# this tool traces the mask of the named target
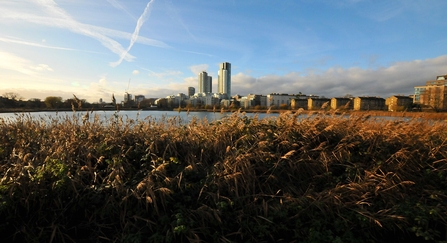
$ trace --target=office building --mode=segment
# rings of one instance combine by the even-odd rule
[[[222,94],[226,94],[229,99],[231,96],[231,64],[227,62],[224,62],[220,64],[220,68],[218,72],[218,93]]]

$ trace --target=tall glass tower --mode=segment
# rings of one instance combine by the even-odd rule
[[[224,62],[220,64],[220,68],[218,72],[218,93],[222,94],[226,94],[228,99],[231,98],[231,64],[227,62]]]

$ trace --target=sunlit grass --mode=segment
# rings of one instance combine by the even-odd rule
[[[85,112],[63,117],[37,119],[26,115],[0,120],[0,216],[3,220],[0,224],[0,232],[6,240],[49,242],[147,242],[386,242],[404,242],[410,239],[423,240],[446,240],[447,172],[447,127],[444,121],[430,121],[418,118],[408,121],[375,119],[372,115],[346,116],[317,112],[310,116],[298,111],[262,119],[250,118],[239,112],[215,122],[194,119],[186,124],[177,117],[156,119],[150,117],[134,120],[116,114],[106,119]]]

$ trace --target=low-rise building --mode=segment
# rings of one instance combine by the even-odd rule
[[[156,100],[155,101],[155,105],[159,108],[164,109],[168,108],[168,99],[166,98],[160,98]]]
[[[338,110],[336,109],[348,110],[352,110],[353,108],[353,102],[354,104],[353,98],[339,97],[333,97],[335,98],[331,98],[331,109]]]
[[[267,106],[270,107],[280,108],[281,105],[288,106],[288,108],[291,104],[291,100],[297,97],[295,95],[283,94],[276,93],[272,93],[267,95]]]
[[[308,101],[307,99],[297,98],[293,98],[295,99],[291,99],[291,108],[295,110],[298,109],[303,108],[301,109],[307,110],[308,108]]]
[[[143,95],[135,95],[134,99],[136,104],[137,104],[141,102],[145,99],[145,96]]]
[[[309,98],[307,99],[308,103],[308,110],[315,110],[326,109],[330,108],[329,104],[331,100],[327,98]]]
[[[220,103],[221,107],[223,107],[227,108],[231,105],[231,101],[228,99],[222,99]]]
[[[388,111],[402,111],[410,109],[413,103],[413,98],[412,98],[408,96],[395,95],[386,99],[386,106],[388,107]]]
[[[358,97],[354,98],[354,110],[386,110],[385,99],[378,97]]]

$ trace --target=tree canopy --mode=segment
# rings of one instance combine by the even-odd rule
[[[51,96],[47,96],[49,97],[46,97],[44,102],[48,109],[49,108],[57,108],[61,106],[62,102],[62,97]]]

